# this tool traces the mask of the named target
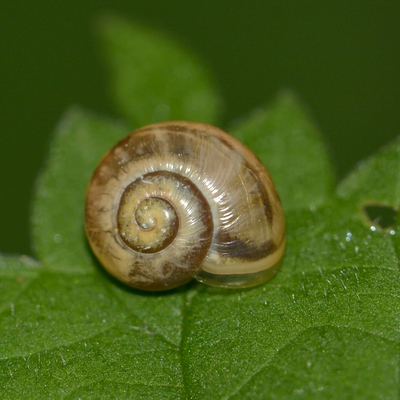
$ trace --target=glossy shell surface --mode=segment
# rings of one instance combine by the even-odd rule
[[[146,126],[133,132],[114,146],[103,158],[93,174],[87,191],[85,215],[88,240],[96,256],[109,273],[126,284],[139,289],[150,290],[167,290],[181,285],[194,278],[209,285],[232,288],[254,286],[271,278],[276,272],[285,247],[285,221],[279,198],[269,174],[252,152],[237,140],[216,127],[199,123],[174,121]]]

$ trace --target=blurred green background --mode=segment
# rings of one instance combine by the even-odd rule
[[[74,103],[118,118],[107,88],[107,75],[93,28],[97,16],[104,11],[110,11],[168,32],[198,53],[213,73],[225,102],[222,125],[273,99],[279,89],[290,88],[297,92],[309,107],[327,142],[340,180],[359,161],[398,135],[400,124],[400,31],[399,26],[400,2],[390,1],[270,1],[262,0],[132,1],[70,0],[65,2],[52,0],[22,1],[1,1],[0,15],[0,252],[32,254],[29,242],[29,210],[35,179],[44,161],[52,131],[66,108]]]

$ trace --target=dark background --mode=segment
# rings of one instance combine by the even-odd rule
[[[213,73],[225,100],[224,123],[249,111],[253,108],[273,99],[279,89],[290,88],[297,92],[309,107],[327,142],[340,180],[358,162],[398,135],[400,124],[400,30],[399,25],[400,1],[276,1],[256,0],[150,1],[53,0],[21,1],[1,1],[0,13],[0,252],[32,254],[29,243],[29,208],[35,180],[46,155],[50,136],[64,110],[74,103],[113,116],[118,116],[107,89],[107,77],[93,30],[96,15],[108,10],[166,31],[200,54]]]

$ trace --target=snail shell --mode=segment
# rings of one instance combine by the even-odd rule
[[[284,217],[279,198],[269,174],[252,152],[237,140],[216,127],[199,123],[177,121],[150,125],[135,131],[115,145],[103,158],[93,174],[87,191],[85,217],[87,237],[94,253],[108,272],[121,281],[133,287],[145,290],[166,290],[182,285],[193,278],[213,286],[239,288],[257,285],[271,278],[276,272],[285,247],[285,228]]]

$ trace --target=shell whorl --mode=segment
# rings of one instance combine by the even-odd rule
[[[163,290],[178,286],[195,277],[199,280],[212,285],[230,287],[252,286],[268,279],[274,274],[284,249],[284,218],[277,193],[268,173],[252,152],[235,139],[217,128],[204,124],[178,121],[150,125],[134,132],[122,140],[107,153],[96,169],[89,186],[86,201],[86,230],[92,249],[101,262],[111,274],[131,286],[147,290]]]

